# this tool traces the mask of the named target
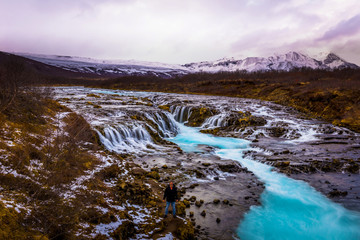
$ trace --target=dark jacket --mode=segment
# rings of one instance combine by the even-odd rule
[[[171,190],[170,186],[169,184],[165,190],[163,199],[166,199],[167,202],[174,202],[178,199],[178,195],[176,186],[174,184],[172,189]]]

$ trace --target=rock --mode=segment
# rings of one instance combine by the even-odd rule
[[[192,189],[193,189],[197,186],[199,186],[199,184],[197,183],[193,184],[192,184],[188,187]]]
[[[150,169],[152,171],[159,172],[159,171],[158,167],[154,167]],[[155,161],[155,160],[154,159],[154,161]]]
[[[159,108],[166,111],[170,112],[170,106],[168,105],[159,105],[158,108]]]
[[[277,162],[275,165],[275,167],[287,167],[291,164],[290,163],[289,161],[284,161],[286,162]]]
[[[216,176],[215,175],[214,180],[219,180],[219,178],[220,177]]]
[[[273,127],[268,129],[269,133],[272,137],[276,137],[278,138],[284,135],[287,131],[287,129],[283,127]]]
[[[194,212],[190,211],[189,214],[190,217],[193,217],[194,216]]]
[[[158,180],[160,179],[160,176],[158,172],[156,171],[152,171],[148,173],[147,172],[147,177],[152,178]]]
[[[218,113],[217,112],[215,109],[210,109],[206,107],[202,106],[198,107],[195,107],[191,109],[191,113],[188,119],[187,123],[185,123],[185,125],[193,127],[197,127],[201,126],[204,121],[208,118]]]
[[[200,199],[200,203],[203,204],[204,202],[204,200]]]
[[[163,169],[167,169],[168,167],[166,164],[162,166]]]
[[[195,206],[200,207],[202,206],[200,205],[202,205],[200,201],[196,201],[195,204]]]
[[[202,133],[215,135],[219,135],[218,134],[221,129],[222,128],[213,128],[211,129],[203,129],[199,131]]]
[[[196,196],[191,196],[190,199],[191,202],[195,202],[196,200]]]
[[[204,210],[199,214],[204,217],[206,216],[206,211]]]
[[[203,166],[207,167],[211,165],[210,163],[202,163]]]
[[[346,191],[340,191],[336,189],[332,189],[334,190],[328,193],[329,197],[343,197],[347,195],[349,193]]]
[[[197,170],[194,170],[195,173],[197,178],[204,178],[205,177],[205,173],[204,175],[201,171]]]
[[[183,202],[186,208],[189,208],[190,206],[190,202],[186,199],[184,199]]]
[[[176,208],[176,214],[180,216],[185,216],[186,212],[185,208],[186,210],[186,208],[185,204],[183,202],[179,202],[175,204]]]
[[[250,125],[253,126],[262,126],[266,125],[267,121],[266,119],[262,117],[252,116],[250,118]]]
[[[220,203],[220,200],[219,199],[215,199],[214,198],[213,203],[216,204]]]
[[[216,218],[216,222],[219,223],[221,222],[221,219],[220,218]]]
[[[193,223],[190,221],[188,219],[186,223],[179,226],[176,231],[176,235],[177,235],[179,239],[184,240],[194,240],[195,238],[195,231]]]
[[[132,173],[132,174],[139,177],[145,174],[147,172],[141,168],[135,168],[131,171]]]
[[[224,172],[228,172],[230,173],[237,172],[241,172],[241,167],[238,165],[234,163],[235,164],[220,164],[218,165],[220,170]]]
[[[359,172],[359,165],[354,162],[352,162],[346,169],[348,172],[353,173],[355,174]]]
[[[225,199],[221,202],[224,202],[222,203],[228,205],[229,204],[229,200]]]

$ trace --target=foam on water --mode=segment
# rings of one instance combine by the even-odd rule
[[[261,196],[261,206],[252,206],[237,229],[237,233],[240,238],[244,240],[251,239],[340,239],[360,239],[360,213],[348,210],[340,205],[333,202],[304,182],[291,179],[282,174],[272,171],[272,167],[250,159],[243,158],[243,151],[248,148],[249,142],[244,140],[233,138],[216,137],[201,133],[196,128],[192,128],[179,124],[179,133],[176,137],[168,139],[179,145],[184,151],[191,152],[197,151],[197,145],[202,144],[209,145],[217,148],[216,154],[225,159],[232,159],[240,162],[242,166],[246,167],[256,175],[259,179],[265,183],[265,189]]]

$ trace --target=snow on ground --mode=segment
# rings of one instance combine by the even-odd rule
[[[113,232],[115,230],[121,225],[123,221],[121,220],[117,220],[119,221],[108,223],[110,224],[103,224],[103,223],[96,225],[95,230],[95,235],[99,233],[104,235],[109,236],[109,233]]]
[[[0,193],[0,200],[4,205],[7,208],[11,208],[15,210],[16,212],[20,213],[22,211],[28,212],[28,210],[25,206],[25,205],[18,203],[13,200],[8,198],[8,197],[6,198],[2,195]],[[1,187],[0,190],[2,190]]]
[[[111,155],[102,154],[98,152],[93,154],[99,159],[101,163],[95,168],[91,170],[86,171],[83,175],[79,177],[70,183],[68,187],[67,187],[69,190],[62,193],[60,195],[66,199],[70,199],[75,197],[74,195],[76,191],[81,189],[85,190],[88,188],[83,184],[88,180],[89,180],[93,177],[95,173],[99,172],[105,168],[112,165],[112,164],[116,163],[121,167],[124,169],[124,174],[123,172],[122,177],[124,177],[128,174],[128,170],[125,169],[123,164],[113,159]],[[110,187],[114,186],[117,183],[113,182],[107,182],[104,184]]]
[[[158,238],[158,240],[173,240],[174,239],[174,235],[173,237],[172,233],[169,233],[163,237]]]

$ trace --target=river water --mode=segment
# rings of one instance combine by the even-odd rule
[[[261,205],[251,207],[239,224],[236,233],[240,239],[355,239],[360,240],[360,213],[348,210],[339,204],[333,202],[303,181],[294,180],[272,170],[272,167],[250,158],[244,157],[244,152],[252,149],[249,141],[240,138],[224,137],[217,137],[199,132],[200,128],[187,127],[183,123],[190,114],[191,110],[184,102],[190,100],[194,106],[204,104],[221,107],[219,111],[230,109],[236,111],[244,109],[267,117],[268,124],[262,129],[258,128],[247,137],[250,141],[256,134],[267,134],[265,127],[270,127],[274,121],[286,122],[295,134],[283,135],[286,142],[303,142],[314,140],[319,127],[316,123],[306,120],[298,120],[295,116],[283,111],[277,105],[275,110],[258,101],[252,100],[241,100],[217,97],[135,92],[79,88],[56,88],[56,95],[58,99],[75,111],[83,115],[97,131],[102,142],[108,150],[120,153],[135,153],[149,154],[158,153],[162,151],[172,151],[167,147],[156,144],[148,131],[158,132],[164,138],[175,143],[187,152],[199,152],[198,145],[208,145],[216,149],[213,154],[225,159],[230,159],[238,162],[256,175],[265,185],[265,189],[261,196]],[[208,119],[205,123],[215,126],[222,126],[223,118],[228,112],[223,112]],[[171,105],[170,112],[161,110],[157,107],[164,104]],[[349,139],[356,136],[352,133],[345,138]],[[329,157],[328,151],[323,151],[324,157]],[[88,93],[95,93],[100,96],[92,96]],[[100,107],[94,109],[94,104]],[[133,116],[142,116],[139,119]]]
[[[214,153],[222,158],[235,160],[240,162],[242,166],[246,167],[256,175],[259,179],[265,183],[265,190],[261,196],[261,206],[252,206],[237,229],[238,236],[243,240],[266,239],[349,239],[360,240],[360,215],[358,212],[350,211],[338,204],[331,201],[304,182],[291,179],[282,174],[272,171],[272,167],[255,161],[250,159],[243,158],[243,151],[249,148],[248,141],[235,138],[216,137],[201,133],[198,128],[192,128],[179,124],[179,134],[175,137],[168,140],[177,144],[185,151],[189,152],[196,151],[197,144],[202,144],[212,146],[219,149]]]

